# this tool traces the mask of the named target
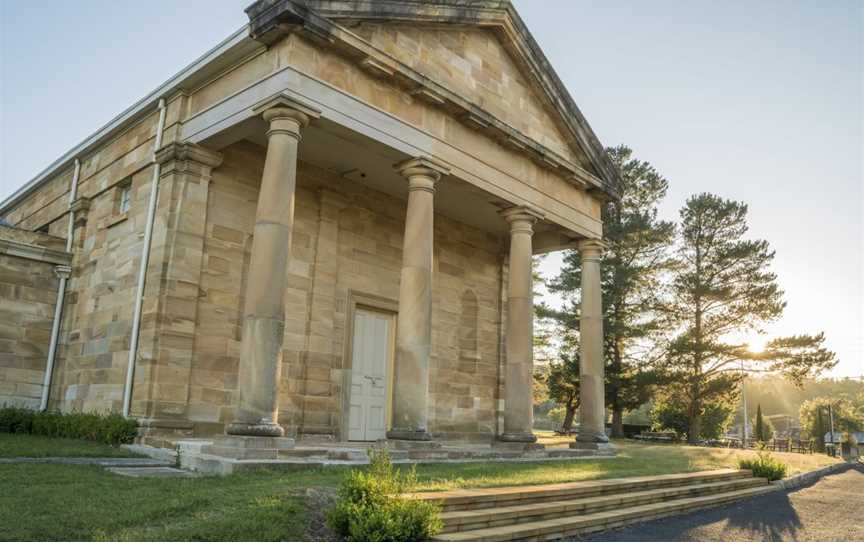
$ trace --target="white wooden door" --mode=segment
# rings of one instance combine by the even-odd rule
[[[388,369],[390,359],[393,322],[392,315],[367,310],[357,309],[354,317],[352,351],[352,381],[350,397],[349,426],[349,441],[373,441],[386,438],[387,423]]]

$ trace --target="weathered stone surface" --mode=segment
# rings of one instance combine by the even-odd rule
[[[68,253],[64,252],[65,244],[61,239],[44,234],[0,226],[0,405],[6,404],[35,408],[39,406],[42,393],[58,286],[59,280],[54,270],[57,265],[67,265],[71,259]]]
[[[267,365],[252,388],[268,390],[265,408],[289,435],[334,441],[346,439],[352,367],[349,336],[355,307],[370,303],[376,310],[399,311],[400,359],[415,351],[419,378],[398,379],[388,393],[405,398],[389,417],[408,411],[407,430],[422,428],[431,438],[488,441],[506,431],[523,436],[531,427],[526,409],[531,361],[525,350],[530,321],[528,293],[508,293],[508,285],[522,280],[531,250],[516,242],[519,268],[510,274],[506,223],[495,214],[502,207],[536,205],[548,216],[537,230],[556,242],[600,235],[600,197],[581,189],[566,165],[541,149],[586,165],[536,87],[498,30],[378,21],[340,29],[338,34],[369,53],[351,56],[328,39],[317,39],[306,29],[286,33],[267,50],[198,80],[187,91],[168,96],[163,148],[154,150],[158,111],[145,111],[82,155],[72,242],[74,255],[49,406],[67,410],[120,410],[128,358],[132,316],[155,157],[162,167],[143,305],[140,342],[133,384],[132,414],[146,419],[142,441],[164,445],[189,436],[223,435],[227,425],[243,417],[244,361],[263,344],[248,326],[249,304],[272,309]],[[0,394],[34,399],[41,381],[34,368],[43,366],[55,283],[50,277],[0,265],[0,314],[11,316],[0,321]],[[275,91],[289,99],[332,100],[310,138],[295,150],[296,184],[290,192],[262,191],[268,128],[253,105]],[[406,182],[391,172],[392,163],[426,154],[452,171],[443,189],[470,198],[494,223],[463,222],[425,200],[421,213],[408,212]],[[72,170],[65,167],[3,212],[13,224],[65,236]],[[353,156],[338,164],[321,156],[341,158],[341,137],[363,144],[400,185],[396,188],[352,177]],[[253,243],[263,243],[275,224],[288,226],[291,234],[271,237],[268,265],[254,266]],[[259,200],[283,210],[256,230]],[[19,304],[41,307],[21,331]],[[385,57],[420,75],[426,83],[409,82]],[[459,96],[461,110],[438,94],[432,82]],[[120,213],[119,198],[123,187],[131,189],[131,208]],[[256,98],[221,117],[221,107],[245,100],[248,94]],[[293,198],[293,219],[284,217],[287,197]],[[24,274],[38,286],[12,285]],[[520,412],[505,425],[504,411]],[[429,6],[411,5],[415,15]]]

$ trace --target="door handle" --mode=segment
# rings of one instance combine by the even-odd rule
[[[364,375],[364,378],[370,380],[373,386],[378,387],[378,382],[384,380],[384,378],[383,377],[379,377],[368,375]]]

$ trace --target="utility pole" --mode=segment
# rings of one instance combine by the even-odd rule
[[[740,361],[742,374],[741,389],[741,394],[743,409],[743,418],[742,441],[742,448],[747,448],[748,426],[748,417],[745,390],[745,381],[746,375],[744,371],[744,365],[743,360]]]
[[[834,444],[835,439],[834,436],[834,429],[833,410],[832,405],[830,402],[828,406],[830,429],[830,442],[831,444],[832,456],[836,456],[836,452]]]

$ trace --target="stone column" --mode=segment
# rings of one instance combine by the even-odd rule
[[[321,114],[285,95],[280,95],[265,101],[254,109],[269,123],[267,151],[256,215],[252,251],[248,272],[239,375],[239,405],[235,420],[227,429],[229,435],[280,437],[285,434],[278,422],[279,385],[281,376],[282,348],[285,322],[284,301],[292,235],[298,150],[302,129]]]
[[[510,225],[510,244],[508,280],[508,307],[506,333],[506,366],[504,388],[504,430],[498,439],[504,442],[514,442],[533,443],[537,440],[533,433],[533,304],[532,247],[533,225],[543,214],[527,207],[515,207],[501,212]]]
[[[600,448],[603,443],[609,443],[605,431],[605,419],[603,329],[602,298],[601,293],[601,256],[604,245],[601,240],[589,239],[580,242],[578,247],[581,258],[581,282],[580,349],[580,426],[576,447]]]
[[[396,360],[394,372],[392,429],[387,433],[388,438],[396,440],[431,440],[431,435],[427,432],[429,369],[432,327],[433,218],[434,212],[433,204],[436,182],[449,173],[448,169],[430,159],[421,157],[395,165],[396,170],[408,180],[409,192],[403,249],[403,264],[401,274],[396,343]]]

